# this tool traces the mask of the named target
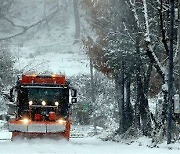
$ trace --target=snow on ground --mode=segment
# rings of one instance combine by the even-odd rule
[[[84,135],[84,138],[70,138],[70,141],[65,140],[63,139],[59,140],[47,139],[18,139],[14,141],[6,140],[1,140],[2,139],[10,139],[11,137],[11,133],[4,129],[4,130],[0,129],[0,149],[0,154],[17,154],[15,153],[22,154],[151,154],[155,153],[164,154],[179,154],[180,152],[180,142],[177,142],[173,144],[168,145],[165,143],[163,143],[154,148],[151,148],[147,145],[150,145],[151,139],[144,137],[142,137],[136,140],[129,145],[129,144],[106,141],[102,141],[102,140],[98,138],[98,136],[89,137],[86,135]],[[80,131],[82,133],[87,134],[92,131],[92,127],[88,126],[73,126],[73,128],[72,133]],[[103,131],[100,127],[99,129],[98,127],[99,131],[103,132]]]
[[[47,71],[51,71],[54,73],[59,73],[61,72],[69,76],[74,75],[76,75],[80,73],[89,73],[89,65],[87,59],[87,57],[81,53],[80,53],[79,49],[80,51],[79,47],[74,45],[73,48],[71,45],[60,45],[62,46],[55,47],[53,48],[57,48],[57,50],[45,53],[41,54],[41,53],[35,56],[33,56],[34,53],[30,54],[30,58],[31,57],[30,59],[28,54],[28,56],[24,56],[22,50],[21,53],[23,55],[23,56],[19,58],[19,63],[18,60],[15,66],[24,72],[35,72],[39,73]],[[64,48],[61,50],[58,48]],[[25,50],[24,52],[26,51],[28,50]]]
[[[22,139],[14,141],[0,141],[0,154],[17,154],[15,153],[22,154],[151,154],[155,153],[164,154],[179,154],[180,150],[179,145],[174,146],[169,146],[169,147],[165,144],[160,145],[159,148],[150,148],[145,145],[149,141],[145,138],[141,138],[138,143],[136,142],[130,145],[125,144],[106,141],[102,141],[96,137],[88,137],[86,138],[71,138],[70,141],[63,140],[41,139],[31,139],[33,140]],[[8,132],[0,132],[0,137],[6,137],[8,136]],[[145,144],[139,144],[139,142],[143,142]]]

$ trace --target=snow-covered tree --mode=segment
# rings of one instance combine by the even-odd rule
[[[90,55],[94,61],[94,66],[99,70],[105,74],[112,75],[117,82],[114,83],[121,85],[117,88],[120,98],[119,100],[121,107],[120,106],[121,114],[120,121],[123,116],[124,102],[122,89],[124,89],[124,82],[123,78],[125,78],[125,82],[130,73],[132,84],[136,89],[133,93],[136,93],[136,99],[134,107],[135,115],[134,124],[143,131],[144,135],[151,135],[151,119],[148,100],[151,96],[155,96],[162,90],[164,93],[164,109],[161,113],[165,115],[160,118],[166,118],[167,89],[161,88],[162,87],[167,87],[168,67],[169,37],[169,1],[164,1],[160,0],[155,1],[145,0],[141,1],[137,0],[128,0],[124,1],[120,0],[108,1],[92,1],[87,4],[86,0],[82,1],[89,6],[90,11],[87,11],[92,18],[87,18],[93,29],[97,33],[97,38],[93,39],[88,36],[84,44],[85,44]],[[177,40],[175,36],[174,41],[174,46],[176,49]],[[95,9],[101,5],[103,9]],[[115,71],[119,75],[116,79]],[[179,78],[175,75],[175,81]],[[176,81],[176,84],[175,88],[177,89],[178,85]],[[175,26],[175,35],[176,33],[177,26]],[[176,61],[175,65],[179,66]],[[122,69],[124,64],[124,70]],[[177,8],[177,3],[175,5]]]
[[[12,86],[12,85],[14,81],[14,77],[13,62],[13,57],[12,57],[10,52],[9,51],[8,46],[2,45],[1,44],[0,53],[0,112],[4,111],[3,112],[2,114],[6,114],[5,113],[7,110],[6,102],[8,101],[8,94],[7,90],[9,90],[9,87]]]
[[[75,77],[72,77],[72,82],[73,86],[77,89],[78,93],[78,102],[75,107],[76,108],[74,113],[76,113],[76,122],[80,124],[92,124],[93,122],[93,116],[95,113],[95,119],[97,126],[100,126],[106,128],[110,128],[112,124],[114,126],[115,126],[117,122],[117,112],[115,100],[114,85],[114,83],[102,74],[97,72],[96,72],[94,76],[94,85],[95,101],[96,102],[92,103],[91,96],[91,80],[90,75],[79,75]],[[116,127],[113,128],[116,129]]]

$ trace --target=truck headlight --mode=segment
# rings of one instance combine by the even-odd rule
[[[24,118],[21,120],[23,124],[28,124],[29,123],[29,119],[28,118]]]
[[[56,101],[55,104],[57,107],[59,104],[59,102]]]
[[[33,103],[33,101],[29,101],[29,102],[30,107]]]
[[[42,105],[45,106],[46,104],[46,102],[44,101],[42,101]]]
[[[61,119],[58,120],[58,123],[61,124],[66,124],[66,120],[65,120],[61,118]]]

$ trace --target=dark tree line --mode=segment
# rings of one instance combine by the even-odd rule
[[[155,127],[153,127],[156,123],[156,128],[160,130],[161,126],[164,126],[167,119],[167,83],[168,73],[169,41],[170,14],[169,13],[170,5],[168,0],[166,1],[159,0],[155,1],[145,0],[140,1],[138,0],[128,0],[124,1],[120,0],[109,1],[103,0],[90,2],[86,0],[81,0],[84,9],[88,10],[87,14],[92,18],[86,17],[91,26],[93,31],[95,31],[97,38],[93,39],[90,35],[84,37],[84,44],[90,57],[92,56],[94,67],[108,76],[115,81],[116,96],[119,112],[119,128],[118,133],[122,134],[129,129],[127,128],[134,127],[142,131],[144,135],[152,136],[152,131]],[[178,23],[176,18],[174,29],[175,34],[174,37],[174,60],[175,60],[174,64],[175,68],[174,73],[174,89],[177,94],[179,85],[178,62],[178,49],[177,33]],[[148,99],[155,97],[159,94],[163,99],[163,108],[160,115],[162,121],[158,121],[150,111]],[[178,8],[177,3],[175,1],[175,8]],[[135,104],[132,104],[132,99],[134,99]],[[129,120],[123,120],[129,118]]]

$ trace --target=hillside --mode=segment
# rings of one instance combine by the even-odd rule
[[[9,10],[6,15],[7,19],[6,21],[1,21],[3,26],[1,26],[0,31],[2,38],[10,37],[14,35],[18,35],[16,37],[12,37],[8,44],[9,47],[15,58],[15,67],[24,73],[25,72],[44,72],[51,71],[55,73],[61,72],[70,75],[87,72],[88,73],[89,71],[87,58],[82,48],[82,43],[74,43],[77,38],[77,22],[75,22],[78,14],[74,13],[77,5],[73,4],[77,1],[69,0],[65,1],[61,0],[45,0],[34,0],[30,1],[18,0],[12,3]]]

